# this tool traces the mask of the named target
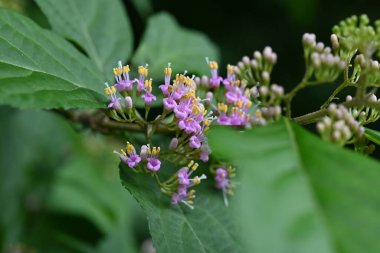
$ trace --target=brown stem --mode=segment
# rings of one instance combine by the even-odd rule
[[[323,109],[316,111],[299,117],[293,118],[294,121],[302,125],[313,123],[317,121],[321,118],[327,115],[328,111],[328,109]],[[378,102],[373,102],[369,101],[366,99],[354,98],[353,100],[342,103],[345,107],[350,108],[363,106],[372,108],[378,110],[380,110],[380,103]]]
[[[119,122],[112,120],[103,112],[98,112],[94,113],[73,111],[55,110],[54,111],[71,121],[80,123],[84,126],[96,131],[104,133],[110,133],[110,130],[120,130],[132,132],[147,132],[145,127],[135,123],[129,123]],[[175,133],[162,124],[156,124],[155,127],[155,132],[167,134]]]

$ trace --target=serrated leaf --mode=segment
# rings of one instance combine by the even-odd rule
[[[380,145],[380,132],[372,129],[366,128],[365,127],[365,132],[364,134],[366,138],[375,143],[378,145]]]
[[[92,63],[69,43],[60,37],[49,31],[39,27],[31,20],[17,13],[0,8],[0,104],[5,104],[23,108],[90,108],[104,107],[105,96],[101,95],[103,78]]]
[[[66,38],[75,42],[81,47],[95,63],[98,69],[102,73],[106,73],[109,81],[113,79],[113,75],[112,68],[117,65],[118,60],[127,61],[132,51],[133,45],[133,36],[132,29],[122,3],[118,0],[67,0],[63,1],[57,0],[35,0],[47,17],[54,31]]]
[[[218,61],[219,55],[215,45],[202,33],[180,27],[172,16],[167,13],[161,13],[151,17],[148,21],[148,24],[142,40],[132,60],[133,64],[138,65],[142,65],[149,64],[149,74],[156,78],[163,76],[163,69],[167,66],[168,62],[172,63],[174,73],[186,70],[192,73],[199,74],[205,74],[210,72],[207,63],[206,65],[205,56]]]
[[[203,185],[204,189],[197,189],[197,197],[195,201],[195,209],[191,210],[185,206],[171,206],[170,202],[168,197],[162,194],[154,179],[148,175],[132,173],[131,169],[121,164],[120,169],[120,175],[124,185],[140,204],[148,218],[149,226],[154,245],[158,253],[216,252],[221,253],[225,252],[228,253],[241,252],[240,245],[237,240],[237,236],[233,220],[233,209],[225,207],[222,200],[221,193],[211,187]]]
[[[380,173],[380,164],[359,154],[322,141],[298,126],[284,119],[282,122],[240,133],[221,128],[211,129],[209,140],[215,156],[226,160],[237,166],[240,184],[236,193],[238,211],[236,216],[241,218],[240,222],[246,245],[246,252],[264,253],[291,252],[306,252],[310,253],[343,252],[357,253],[364,252],[380,252],[380,244],[376,235],[380,230],[380,197],[378,193]]]

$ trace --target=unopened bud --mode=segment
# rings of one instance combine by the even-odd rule
[[[268,93],[268,88],[265,86],[260,86],[259,91],[261,96],[266,96]]]
[[[263,80],[263,81],[268,82],[270,81],[270,76],[268,72],[267,71],[263,71],[261,75],[261,76]]]
[[[131,97],[130,96],[126,96],[125,99],[125,104],[127,109],[131,109],[133,106],[133,102]]]
[[[245,67],[244,63],[241,61],[240,62],[239,61],[237,65],[240,70],[243,70]]]
[[[324,48],[324,44],[322,42],[318,42],[315,47],[315,48],[318,52],[322,52]]]
[[[249,65],[250,63],[250,58],[248,56],[244,56],[242,59],[242,61],[245,65]]]
[[[211,92],[207,92],[206,97],[207,102],[210,103],[212,102],[213,98],[213,93]]]
[[[259,61],[260,60],[262,59],[262,56],[260,52],[259,51],[255,51],[253,55],[255,59]]]
[[[370,102],[377,102],[377,98],[375,94],[371,94],[368,99]]]
[[[251,60],[250,65],[251,63],[251,67],[255,70],[258,69],[258,64],[257,60],[253,59],[255,60]]]
[[[169,149],[171,150],[175,150],[177,148],[178,144],[178,139],[176,138],[172,138],[172,139],[169,145]]]
[[[338,38],[336,34],[332,34],[330,37],[331,42],[332,46],[333,49],[336,50],[339,48],[339,43]]]
[[[346,97],[346,101],[351,101],[353,99],[351,95],[347,95]]]

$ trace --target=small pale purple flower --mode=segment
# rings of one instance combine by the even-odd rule
[[[156,100],[156,96],[149,92],[147,92],[141,96],[144,100],[146,105],[150,106],[152,102]]]
[[[195,148],[196,149],[201,147],[201,142],[198,137],[194,135],[195,136],[192,136],[189,140],[189,145],[191,148]]]
[[[161,165],[161,161],[158,159],[154,157],[151,157],[147,159],[148,163],[147,164],[147,169],[148,169],[155,172],[159,170]]]

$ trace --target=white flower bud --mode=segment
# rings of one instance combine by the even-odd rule
[[[268,72],[267,71],[263,71],[261,75],[262,79],[266,82],[269,82],[270,78],[270,76]]]
[[[371,67],[375,69],[379,69],[379,62],[375,60],[376,61],[371,61]]]
[[[281,106],[278,106],[278,105],[274,107],[275,109],[275,116],[277,116],[281,115],[282,111]]]
[[[177,148],[178,144],[178,139],[176,138],[172,138],[172,139],[169,145],[169,149],[171,150],[175,150]]]
[[[322,52],[324,48],[324,44],[322,42],[318,42],[315,47],[315,48],[318,52]]]
[[[360,126],[357,131],[357,135],[360,136],[362,136],[364,134],[365,130],[366,129],[362,126]]]
[[[331,42],[332,46],[333,49],[335,50],[339,48],[339,43],[338,38],[336,34],[332,34],[330,37]]]
[[[334,141],[339,141],[341,138],[341,132],[336,130],[336,131],[333,132],[332,137]]]
[[[257,60],[253,59],[255,60],[251,60],[250,65],[251,63],[251,67],[255,70],[258,68],[258,64]]]
[[[250,58],[248,56],[244,56],[242,59],[242,61],[245,65],[249,65],[250,63]]]
[[[209,78],[205,75],[204,74],[201,78],[201,81],[200,81],[202,85],[206,85],[207,86],[209,82]]]
[[[266,47],[265,47],[263,51],[263,56],[265,60],[266,58],[266,60],[270,59],[270,58],[272,54],[272,48],[268,46]]]
[[[348,126],[344,125],[341,130],[343,136],[346,140],[350,139],[351,135],[351,132]]]
[[[322,121],[323,122],[325,126],[330,127],[332,123],[331,118],[327,116],[325,116]]]
[[[377,102],[377,98],[375,94],[371,94],[368,99],[370,102]]]
[[[259,90],[261,96],[266,96],[268,93],[268,88],[265,86],[261,86],[260,85]]]
[[[240,69],[236,66],[234,68],[234,72],[237,76],[238,75],[241,73]]]
[[[305,46],[315,46],[316,42],[316,38],[315,34],[305,33],[303,36],[302,40]]]
[[[198,86],[200,84],[201,80],[199,77],[195,77],[194,81]]]
[[[329,54],[331,53],[331,48],[329,47],[325,47],[323,51],[324,53]]]
[[[325,129],[325,125],[321,122],[318,122],[317,124],[317,128],[318,132],[323,133]]]
[[[254,87],[252,87],[250,91],[252,98],[255,98],[259,96],[258,90],[256,86]]]
[[[243,70],[245,67],[244,63],[240,61],[240,63],[239,61],[237,65],[240,70]]]
[[[277,61],[277,54],[276,53],[272,53],[270,59],[268,60],[271,64],[275,64]]]
[[[133,102],[131,97],[130,96],[126,96],[125,99],[125,104],[127,109],[131,109],[133,106]]]
[[[148,147],[145,145],[144,145],[141,147],[140,156],[142,160],[146,160],[147,158],[147,153]]]
[[[347,95],[346,97],[346,101],[351,101],[353,99],[351,95]]]
[[[213,93],[211,92],[207,92],[206,97],[206,101],[209,103],[211,103],[213,99]]]
[[[260,60],[262,59],[262,56],[260,52],[259,51],[255,51],[253,55],[254,58],[259,61]]]

